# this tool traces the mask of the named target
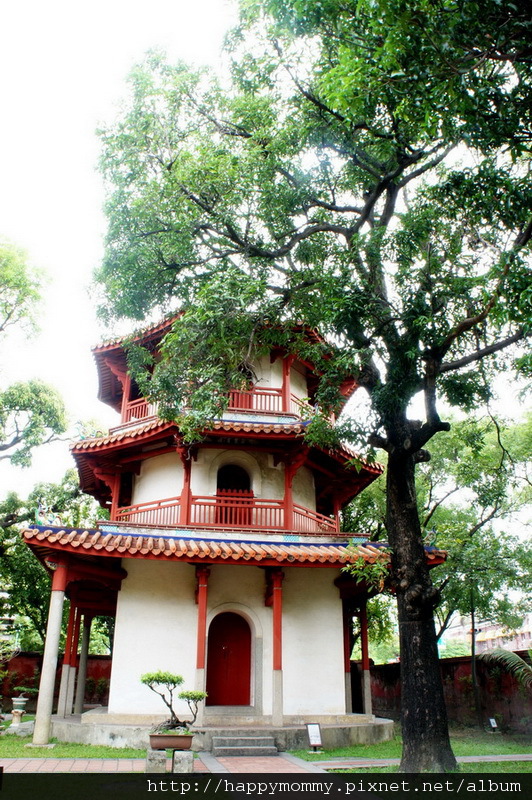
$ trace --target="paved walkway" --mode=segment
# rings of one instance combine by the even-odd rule
[[[281,753],[277,756],[263,757],[214,757],[209,753],[203,752],[194,761],[194,773],[250,773],[254,774],[269,773],[273,774],[288,773],[325,773],[330,769],[377,767],[382,767],[400,764],[398,759],[344,758],[318,762],[308,762],[287,753]],[[0,758],[0,764],[6,773],[143,773],[145,769],[145,759],[81,759],[55,758]],[[460,762],[532,761],[532,754],[512,755],[474,756],[465,756],[456,758]]]

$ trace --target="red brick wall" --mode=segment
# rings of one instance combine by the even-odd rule
[[[477,660],[477,670],[480,698],[483,718],[487,726],[489,718],[495,718],[500,729],[518,732],[532,732],[532,694],[524,690],[513,677],[503,670]],[[476,725],[476,715],[471,674],[471,660],[469,656],[440,659],[447,710],[450,721],[470,725]],[[371,670],[372,690],[374,713],[379,716],[399,719],[401,710],[400,663],[373,666]],[[524,651],[518,653],[522,657],[528,656]]]
[[[4,700],[4,710],[9,711],[9,703],[5,701],[9,699],[15,694],[14,686],[38,686],[39,675],[35,682],[35,670],[40,674],[42,663],[42,653],[20,653],[9,661],[5,668],[9,672],[1,683],[0,690]],[[111,656],[101,656],[89,655],[87,669],[87,689],[85,699],[85,703],[99,703],[106,706],[108,698],[108,690],[111,668]],[[59,690],[59,683],[61,671],[62,658],[59,658],[56,679],[56,696]],[[34,704],[30,701],[27,706],[31,709]]]

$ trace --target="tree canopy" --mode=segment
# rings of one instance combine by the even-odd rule
[[[51,514],[63,525],[73,527],[92,526],[104,513],[94,499],[81,491],[76,471],[72,469],[66,472],[60,483],[37,483],[26,499],[22,499],[12,492],[0,504],[0,578],[3,589],[7,594],[4,603],[6,613],[15,619],[14,632],[20,647],[26,649],[39,649],[44,643],[51,589],[49,575],[22,540],[20,534],[21,526],[38,521],[39,514]]]
[[[417,477],[417,500],[425,543],[445,550],[448,555],[446,563],[436,571],[435,583],[440,593],[440,603],[436,609],[437,639],[441,639],[455,615],[469,615],[473,604],[478,620],[496,623],[517,630],[532,607],[532,551],[529,540],[531,499],[529,470],[532,441],[530,416],[522,423],[504,423],[485,416],[478,419],[453,420],[450,434],[435,439],[431,446],[431,461],[419,466]],[[371,540],[387,540],[385,482],[382,476],[345,510],[343,522],[343,530],[366,533]],[[391,631],[391,620],[385,632]]]
[[[35,308],[40,300],[41,281],[38,275],[28,269],[26,253],[11,243],[0,239],[0,334],[5,333],[10,327],[22,324],[30,327],[33,323],[33,316]]]
[[[20,466],[30,466],[32,449],[56,439],[68,428],[63,400],[55,389],[39,380],[31,380],[27,382],[17,382],[5,388],[0,387],[0,461],[9,459],[11,463]],[[28,266],[25,252],[9,243],[0,240],[0,336],[4,337],[4,346],[9,351],[8,335],[13,328],[24,329],[28,332],[33,331],[36,310],[40,299],[41,278]]]
[[[119,121],[101,132],[109,225],[105,257],[97,276],[105,292],[104,315],[142,320],[166,310],[181,312],[156,364],[147,352],[132,351],[132,367],[143,392],[156,398],[164,414],[177,419],[185,402],[195,413],[179,419],[187,436],[196,436],[259,351],[277,344],[305,354],[320,371],[319,409],[308,428],[308,436],[325,436],[329,411],[340,407],[338,387],[344,376],[353,374],[370,399],[371,413],[351,433],[388,452],[386,525],[392,552],[393,579],[398,601],[403,673],[403,770],[455,768],[448,741],[432,614],[439,598],[425,565],[422,530],[415,502],[415,466],[431,458],[425,447],[434,435],[451,427],[441,416],[440,398],[468,412],[491,396],[493,372],[512,365],[526,371],[530,365],[522,344],[530,331],[529,245],[532,233],[528,156],[531,140],[529,96],[531,87],[530,21],[522,5],[489,0],[467,3],[456,0],[308,0],[258,0],[242,3],[242,23],[228,38],[229,75],[220,77],[151,55],[130,74],[130,98]],[[412,419],[409,402],[421,392],[424,399],[424,419]],[[323,334],[309,342],[308,327]]]

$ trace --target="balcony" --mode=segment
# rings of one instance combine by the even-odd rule
[[[235,390],[230,391],[228,410],[243,411],[249,411],[267,414],[287,414],[301,418],[305,409],[310,411],[311,407],[305,402],[292,393],[286,402],[281,388],[262,388],[256,387],[249,391]]]
[[[292,510],[286,508],[283,500],[236,496],[191,496],[188,506],[183,506],[179,497],[144,503],[118,508],[116,514],[116,522],[153,527],[197,527],[213,529],[229,529],[275,531],[291,530],[303,534],[336,534],[338,530],[338,521],[294,503]]]
[[[247,412],[254,412],[259,414],[276,415],[288,415],[299,419],[308,415],[312,408],[306,402],[291,394],[287,403],[283,395],[283,391],[279,388],[255,388],[248,391],[232,390],[229,395],[228,411]],[[142,398],[127,403],[123,409],[122,420],[118,428],[131,425],[157,416],[157,405]]]

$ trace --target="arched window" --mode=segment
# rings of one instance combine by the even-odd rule
[[[250,476],[244,468],[238,465],[227,464],[219,468],[217,475],[217,487],[216,524],[234,527],[251,526],[252,520],[253,492],[251,488]]]
[[[218,471],[217,476],[217,492],[224,491],[245,491],[249,492],[251,489],[250,477],[246,470],[240,466],[232,464],[223,465]]]

